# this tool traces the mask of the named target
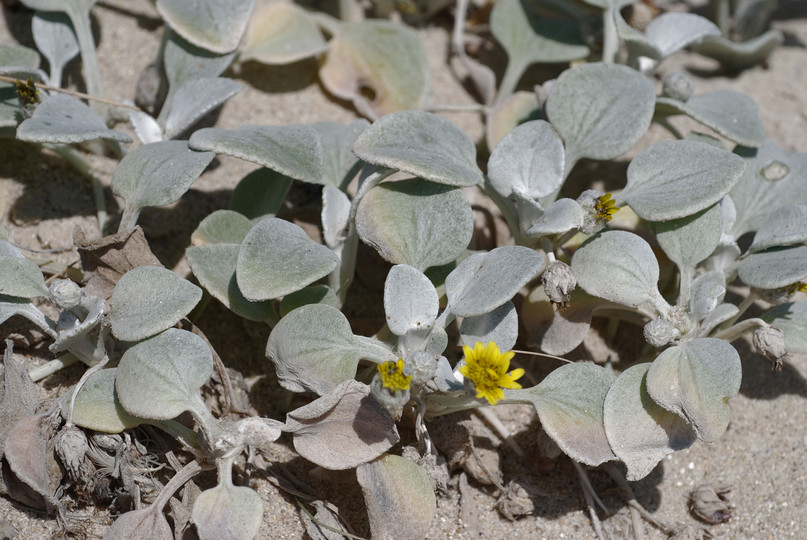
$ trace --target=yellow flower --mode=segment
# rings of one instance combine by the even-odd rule
[[[601,220],[609,221],[612,219],[612,215],[616,213],[619,209],[619,207],[615,206],[615,200],[611,197],[611,193],[606,193],[598,198],[595,207],[598,213],[597,218]]]
[[[519,368],[507,373],[510,366],[510,361],[516,354],[511,351],[502,354],[495,342],[490,342],[485,346],[478,341],[472,350],[469,346],[463,346],[466,364],[459,368],[459,372],[467,379],[472,381],[477,391],[476,398],[484,397],[492,405],[505,397],[502,388],[518,389],[523,387],[515,381],[524,375],[524,370]]]
[[[807,283],[799,282],[795,282],[787,287],[787,294],[790,296],[794,295],[798,292],[807,292]]]
[[[406,390],[410,389],[411,376],[407,376],[403,373],[404,367],[404,363],[403,359],[398,359],[397,362],[389,361],[379,364],[377,368],[383,384],[387,388],[394,392]]]

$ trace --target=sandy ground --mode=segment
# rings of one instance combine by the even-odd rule
[[[807,357],[798,357],[779,373],[772,373],[764,359],[739,342],[743,366],[741,393],[731,401],[733,419],[725,437],[710,446],[700,443],[666,458],[647,478],[632,485],[639,502],[663,523],[704,527],[715,537],[731,539],[807,538],[807,474],[802,460],[807,437],[803,411],[807,392]],[[534,515],[510,523],[495,511],[493,489],[471,482],[464,498],[460,498],[456,475],[448,496],[441,498],[429,538],[595,538],[575,470],[565,457],[547,465],[532,458],[518,458],[501,447],[505,475],[529,475],[541,488]],[[97,235],[91,191],[85,182],[57,158],[26,144],[5,140],[0,143],[0,225],[11,231],[17,244],[38,248],[68,247],[76,224]],[[731,78],[721,75],[712,61],[684,52],[662,63],[660,74],[684,68],[695,74],[696,92],[729,88],[751,94],[761,109],[768,135],[786,149],[807,151],[807,58],[803,44],[807,42],[807,3],[795,1],[774,23],[788,35],[787,43],[773,54],[767,68],[758,67]],[[229,128],[249,123],[272,124],[308,123],[325,120],[347,123],[357,117],[352,109],[327,97],[317,81],[314,61],[287,67],[270,67],[250,63],[232,73],[245,88],[228,102],[215,120],[218,127]],[[153,59],[159,45],[160,21],[150,1],[106,0],[92,8],[99,36],[99,57],[109,99],[132,99],[137,76]],[[256,166],[223,156],[174,207],[145,210],[140,220],[160,261],[186,276],[189,271],[181,255],[197,223],[212,210],[225,207],[235,183]],[[253,380],[269,371],[262,352],[269,329],[236,318],[213,303],[198,322],[228,363]],[[448,33],[439,25],[418,30],[428,48],[435,103],[469,104],[475,101],[446,65]],[[262,495],[266,508],[260,538],[300,538],[304,535],[297,503],[255,473],[252,484]],[[688,512],[687,497],[693,487],[702,483],[729,487],[734,511],[730,522],[712,527],[695,521]],[[610,478],[598,470],[589,475],[610,512],[600,512],[607,533],[615,539],[630,535],[629,512]],[[15,527],[20,539],[50,538],[57,528],[54,520],[27,512],[0,497],[0,517]],[[499,413],[528,453],[536,445],[533,414],[523,407],[505,407]],[[0,42],[33,45],[26,15],[6,10],[0,21]],[[273,474],[281,470],[305,479],[311,466],[290,451],[284,439],[269,458]],[[265,378],[256,383],[252,396],[260,413],[283,418],[271,397],[278,395],[277,385]],[[354,516],[362,514],[359,492],[338,486],[325,489],[342,511]],[[483,135],[481,118],[475,113],[445,114],[476,141]],[[81,512],[88,537],[101,536],[109,522],[107,515]],[[631,154],[666,134],[654,128]],[[97,159],[96,166],[108,176],[115,163]],[[663,538],[663,534],[645,523],[646,538]],[[76,258],[73,251],[57,256],[66,262]],[[112,195],[107,195],[111,212],[116,208]],[[356,517],[357,532],[368,531]]]

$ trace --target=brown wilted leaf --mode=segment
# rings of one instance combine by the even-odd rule
[[[0,459],[4,454],[5,440],[10,429],[19,420],[33,415],[39,402],[37,387],[32,381],[26,369],[13,358],[13,344],[11,340],[6,340],[6,349],[4,357],[4,373],[2,386],[0,386]]]
[[[731,489],[724,487],[714,487],[707,484],[696,487],[690,494],[689,504],[691,513],[697,518],[707,523],[714,524],[723,523],[729,521],[732,516],[731,512],[733,507],[728,500],[727,495]]]
[[[51,463],[54,459],[47,446],[49,436],[43,433],[43,423],[47,421],[43,414],[24,418],[13,425],[7,435],[4,458],[16,478],[42,497],[44,504],[39,504],[35,507],[46,508],[50,505],[59,506],[54,496],[55,488],[61,479],[60,471],[56,479],[58,467],[51,467]],[[31,494],[22,494],[27,500]],[[10,491],[10,496],[15,497],[15,493]],[[8,483],[10,478],[5,478]]]

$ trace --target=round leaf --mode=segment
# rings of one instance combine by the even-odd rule
[[[725,341],[713,338],[699,338],[667,349],[658,356],[649,369],[646,380],[647,390],[654,401],[663,408],[684,418],[693,426],[699,438],[707,443],[718,439],[728,427],[731,411],[727,401],[738,393],[741,384],[742,370],[740,359],[735,349]]]
[[[462,344],[473,348],[476,342],[486,344],[491,341],[495,342],[501,351],[509,351],[515,346],[518,335],[518,315],[514,305],[510,300],[501,306],[481,316],[464,318],[460,328],[460,339]]]
[[[249,540],[255,538],[259,531],[264,511],[262,499],[257,492],[248,487],[241,487],[230,485],[220,484],[214,488],[206,490],[199,495],[194,502],[192,513],[192,519],[196,526],[200,540]]]
[[[209,77],[190,80],[183,84],[171,97],[164,106],[167,107],[168,113],[165,123],[165,139],[175,138],[184,132],[205,115],[219,106],[242,89],[242,85],[230,79],[219,77]]]
[[[289,222],[276,218],[268,218],[259,222],[245,237],[238,254],[236,269],[237,283],[245,298],[253,301],[273,299],[298,290],[325,276],[335,268],[339,262],[336,254],[326,247],[312,241],[301,228]]]
[[[410,266],[404,265],[396,265],[390,271],[385,282],[384,293],[384,306],[388,328],[394,334],[400,336],[406,335],[410,330],[426,330],[433,324],[437,316],[439,308],[439,301],[437,291],[427,277],[420,271]]]
[[[781,330],[784,334],[785,338],[785,345],[788,352],[797,353],[807,353],[807,301],[796,301],[775,306],[762,316],[762,319]]]
[[[127,413],[120,404],[115,393],[115,380],[117,368],[102,370],[92,374],[87,379],[77,395],[73,412],[73,422],[78,426],[107,433],[120,433],[125,430],[139,425],[144,421]],[[64,398],[62,414],[66,417],[73,390],[71,390]]]
[[[370,526],[372,538],[388,538],[420,540],[428,533],[437,508],[436,498],[427,474],[420,466],[400,456],[387,454],[372,462],[360,465],[356,471],[358,481],[363,490]]]
[[[171,528],[161,509],[151,506],[143,509],[129,511],[118,517],[103,537],[104,540],[115,540],[123,538],[130,540],[170,540],[174,538]]]
[[[605,304],[604,300],[589,295],[582,290],[577,288],[571,292],[569,305],[562,309],[558,310],[545,293],[543,285],[538,285],[527,297],[522,307],[521,319],[528,332],[529,338],[528,345],[539,347],[541,351],[554,355],[565,355],[582,343],[591,325],[592,317],[595,309]]]
[[[563,184],[564,160],[564,151],[563,144],[549,123],[542,120],[537,120],[522,124],[506,135],[493,150],[488,163],[488,175],[493,188],[504,197],[508,197],[514,192],[535,200],[555,192]]]
[[[157,0],[156,5],[158,11],[171,28],[186,40],[197,46],[219,54],[228,53],[236,48],[243,34],[255,0]]]
[[[133,269],[122,276],[114,288],[110,301],[110,309],[108,318],[113,334],[119,339],[126,341],[136,341],[155,334],[173,326],[188,314],[202,297],[202,290],[168,269],[151,266],[142,266]]]
[[[191,236],[191,241],[194,246],[210,244],[233,244],[240,245],[253,226],[252,222],[240,213],[228,210],[218,210],[205,217]]]
[[[458,316],[469,317],[482,315],[502,305],[509,300],[528,282],[540,273],[546,261],[542,255],[531,249],[521,246],[503,246],[486,253],[477,253],[465,259],[446,279],[447,310]]]
[[[366,243],[374,247],[383,258],[394,264],[407,264],[421,271],[433,266],[445,265],[457,258],[465,249],[473,234],[473,217],[470,205],[460,189],[430,182],[417,178],[394,182],[385,182],[371,189],[359,204],[356,220],[357,234]]]
[[[691,13],[664,13],[652,20],[645,29],[646,38],[657,47],[662,57],[667,57],[689,45],[698,41],[707,36],[717,36],[721,35],[720,29],[713,23],[704,17]]]
[[[648,475],[663,457],[677,450],[689,447],[697,439],[694,431],[681,417],[662,408],[651,399],[647,391],[645,379],[651,363],[644,363],[630,367],[619,376],[610,389],[604,403],[604,426],[610,445],[617,457],[625,463],[628,469],[627,479],[633,481],[641,479]]]
[[[722,209],[718,203],[709,208],[689,216],[655,224],[655,229],[657,240],[667,256],[681,268],[693,268],[700,262],[706,259],[716,248],[720,240],[722,232]]]
[[[320,79],[327,90],[339,98],[352,101],[359,112],[368,118],[375,119],[394,111],[409,109],[421,109],[426,105],[430,89],[429,66],[424,46],[419,36],[407,27],[382,20],[368,20],[358,23],[342,23],[330,43],[330,49],[324,63],[319,72]],[[372,100],[365,97],[369,91],[373,96]]]
[[[315,21],[306,11],[292,3],[274,2],[260,5],[250,18],[245,37],[239,52],[240,61],[256,60],[265,64],[276,65],[288,64],[323,53],[329,48]]]
[[[47,296],[48,290],[42,273],[37,264],[27,258],[14,256],[0,256],[0,294],[16,297],[29,298]]]
[[[589,294],[614,302],[630,306],[637,306],[657,295],[657,284],[659,276],[659,267],[651,247],[640,237],[632,233],[623,231],[605,231],[591,238],[582,245],[573,256],[571,266],[580,286]]]
[[[801,244],[807,242],[807,205],[785,205],[771,215],[762,225],[754,236],[754,240],[749,250],[756,251],[767,249],[773,247]]]
[[[35,13],[31,24],[32,34],[38,50],[47,58],[50,69],[50,84],[61,88],[62,71],[64,65],[79,53],[78,42],[68,16],[63,13],[55,12],[40,12]]]
[[[276,216],[293,182],[289,177],[267,168],[260,168],[248,174],[239,181],[231,196],[229,208],[251,219]]]
[[[196,47],[172,31],[165,45],[163,60],[165,72],[169,85],[168,95],[164,101],[168,102],[176,91],[187,81],[200,78],[216,77],[222,74],[231,63],[235,55],[235,52],[223,55],[216,54],[204,49]]]
[[[209,380],[213,370],[213,358],[208,344],[200,337],[187,331],[171,328],[156,336],[135,345],[126,351],[120,361],[117,371],[115,385],[120,403],[127,412],[139,417],[158,420],[165,420],[174,418],[183,412],[202,406],[199,388]]]
[[[787,248],[773,248],[769,250],[749,254],[737,263],[737,270],[739,278],[747,285],[761,289],[775,289],[788,286],[807,277],[807,245]]]
[[[603,160],[615,158],[627,151],[638,141],[648,128],[654,111],[655,93],[653,84],[638,72],[627,67],[612,64],[592,63],[582,65],[565,71],[552,86],[546,105],[546,114],[565,142],[567,165],[567,173],[577,160],[584,157]]]
[[[16,137],[21,140],[42,143],[59,143],[64,144],[77,143],[99,139],[113,140],[128,143],[132,142],[131,137],[121,132],[107,128],[103,119],[89,107],[76,98],[63,94],[57,93],[46,99],[36,107],[32,116],[21,123],[17,129]]]
[[[409,173],[437,183],[453,186],[464,186],[481,185],[484,179],[476,163],[476,146],[455,124],[434,114],[421,111],[401,111],[383,117],[368,128],[357,138],[352,151],[364,161]]]
[[[631,162],[627,172],[628,182],[620,197],[642,218],[653,221],[665,221],[691,215],[712,205],[726,195],[740,178],[745,168],[743,161],[728,151],[711,145],[687,140],[677,140],[653,144],[640,152]]]
[[[320,304],[312,304],[298,308],[282,318],[272,331],[267,342],[266,355],[275,365],[278,379],[283,387],[294,392],[312,391],[323,396],[341,383],[354,377],[359,360],[368,359],[378,363],[395,359],[393,353],[378,342],[370,339],[354,336],[347,319],[336,307]]]

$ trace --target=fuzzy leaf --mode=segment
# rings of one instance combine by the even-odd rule
[[[465,249],[473,234],[473,217],[470,205],[460,189],[415,178],[401,181],[383,183],[371,189],[359,204],[356,220],[357,232],[362,241],[374,247],[384,259],[394,264],[407,264],[421,271],[433,266],[444,265],[456,259]]]
[[[357,478],[363,492],[370,524],[371,536],[375,538],[394,538],[402,540],[419,540],[425,537],[429,531],[437,509],[437,501],[428,476],[424,470],[415,463],[397,455],[386,454],[377,460],[360,465],[356,470]]]
[[[614,302],[630,306],[638,306],[657,294],[657,284],[659,276],[659,267],[651,247],[640,237],[627,231],[604,231],[587,240],[573,255],[571,266],[580,286],[589,294]]]
[[[321,219],[325,244],[332,249],[337,250],[345,241],[341,235],[348,225],[350,216],[351,202],[345,193],[333,186],[325,186],[322,195],[323,202],[322,206]]]
[[[404,336],[410,331],[426,330],[432,326],[437,316],[439,308],[439,301],[437,291],[427,277],[420,271],[410,266],[404,265],[396,265],[388,273],[384,289],[384,306],[387,324],[392,333],[399,336]]]
[[[382,118],[365,130],[356,140],[352,150],[358,157],[367,162],[409,173],[437,183],[453,186],[470,186],[483,184],[483,176],[476,163],[476,146],[455,124],[432,113],[411,110],[392,113]]]
[[[734,347],[725,341],[713,338],[698,338],[667,349],[658,356],[649,369],[646,379],[647,391],[655,402],[663,408],[684,418],[692,425],[700,439],[707,443],[716,441],[728,427],[732,410],[726,401],[738,393],[742,375],[740,358]]]
[[[807,246],[797,246],[799,247],[775,248],[750,254],[738,262],[736,266],[739,278],[747,285],[761,289],[775,289],[787,286],[807,278]]]
[[[509,351],[515,346],[518,336],[518,315],[514,305],[510,300],[497,308],[485,314],[474,317],[466,317],[460,327],[460,339],[462,344],[473,348],[476,342],[486,344],[491,341],[495,342],[501,351]]]
[[[541,351],[555,355],[565,355],[582,343],[591,325],[592,317],[595,309],[606,304],[603,300],[589,295],[581,289],[577,288],[571,292],[569,306],[558,310],[546,295],[543,285],[539,285],[528,296],[522,308],[521,319],[528,332],[529,338],[528,345],[539,347]]]
[[[280,384],[285,388],[294,392],[312,391],[323,396],[341,383],[354,377],[359,360],[367,359],[378,363],[396,359],[392,352],[377,341],[353,335],[347,318],[337,309],[329,305],[313,304],[298,308],[281,319],[270,334],[266,350],[266,356],[274,362]]]
[[[644,363],[630,367],[621,374],[613,384],[606,397],[604,407],[604,424],[609,443],[617,457],[625,463],[628,469],[627,479],[633,481],[641,479],[648,475],[663,457],[677,450],[687,448],[695,442],[696,434],[684,419],[662,408],[653,401],[647,391],[645,379],[651,363]]]
[[[289,313],[294,310],[305,305],[314,304],[323,304],[331,306],[338,309],[342,306],[337,295],[332,289],[325,285],[312,285],[284,296],[279,307],[280,316],[284,317]]]
[[[381,20],[368,20],[358,23],[342,23],[330,43],[330,49],[319,74],[321,82],[329,92],[339,98],[351,101],[361,114],[371,119],[376,119],[394,111],[423,108],[426,104],[430,90],[429,68],[425,49],[421,40],[412,30],[404,26]],[[372,100],[366,97],[368,91],[372,93]]]
[[[18,479],[51,504],[55,501],[48,469],[49,456],[48,441],[43,436],[41,424],[44,420],[42,415],[28,416],[19,420],[7,431],[4,450],[4,458],[11,470]]]
[[[323,159],[321,184],[334,186],[344,190],[355,175],[360,161],[351,150],[360,134],[370,125],[365,119],[361,119],[346,125],[330,122],[317,122],[310,126],[316,131],[321,143]]]
[[[763,145],[765,138],[764,127],[759,109],[753,99],[741,93],[728,90],[719,90],[690,97],[686,102],[664,97],[658,97],[656,107],[657,112],[666,115],[685,114],[699,123],[711,129],[735,143],[750,147],[757,147]]]
[[[717,248],[722,232],[722,211],[719,203],[686,217],[654,224],[657,240],[667,256],[681,268],[693,268],[700,262],[706,259]]]
[[[704,56],[717,60],[727,72],[736,72],[754,66],[768,58],[774,50],[783,44],[785,40],[785,36],[783,32],[777,29],[771,29],[755,38],[739,43],[730,40],[721,36],[710,36],[692,47],[693,51]]]
[[[691,13],[664,13],[651,21],[645,29],[645,37],[657,47],[662,57],[666,57],[708,36],[717,36],[721,35],[720,29],[713,23],[704,17]]]
[[[638,72],[627,67],[612,64],[593,63],[582,65],[565,71],[552,86],[546,104],[546,114],[563,139],[566,151],[567,174],[576,161],[584,157],[603,160],[615,158],[632,148],[648,128],[654,111],[655,91],[652,83]]]
[[[294,448],[301,456],[326,469],[335,470],[351,469],[374,459],[386,451],[400,440],[394,421],[390,415],[370,394],[370,387],[351,379],[345,381],[318,399],[287,414],[286,429],[294,433]]]
[[[0,388],[0,459],[3,455],[6,439],[10,430],[16,423],[24,418],[33,416],[40,401],[37,386],[33,383],[24,366],[14,358],[12,340],[6,340],[6,346],[3,363],[3,379]]]
[[[328,50],[328,46],[314,19],[306,11],[292,3],[274,2],[259,5],[249,20],[244,40],[240,48],[239,57],[241,63],[252,59],[265,64],[276,65],[287,64],[324,53]]]
[[[57,143],[66,144],[77,143],[99,139],[104,139],[130,143],[133,139],[124,133],[108,128],[102,118],[89,107],[76,98],[68,95],[57,93],[45,99],[36,108],[31,118],[23,121],[17,128],[16,137],[21,140],[40,143]]]
[[[129,511],[119,516],[104,535],[103,540],[115,540],[123,538],[130,540],[173,540],[174,536],[168,523],[162,511],[151,506],[144,509]]]
[[[174,418],[183,412],[204,406],[198,389],[209,380],[213,370],[213,359],[208,344],[200,337],[188,331],[171,328],[156,336],[135,345],[126,351],[120,361],[115,380],[115,387],[120,403],[128,413],[145,419],[165,420]]]
[[[50,84],[57,87],[61,87],[62,72],[65,65],[80,52],[77,39],[69,18],[66,14],[57,12],[40,12],[34,14],[31,25],[32,32],[37,48],[46,58],[50,67]]]
[[[467,317],[482,315],[502,305],[509,300],[528,282],[540,273],[545,264],[545,259],[540,253],[522,246],[503,246],[486,253],[477,253],[465,259],[446,279],[446,292],[448,303],[446,309],[458,316]]]
[[[756,233],[749,251],[758,251],[774,247],[788,246],[807,242],[807,205],[789,204],[781,207],[764,222]]]
[[[202,297],[201,289],[171,271],[164,268],[151,266],[141,266],[128,271],[117,283],[111,297],[108,319],[113,334],[119,339],[127,341],[136,341],[155,334],[171,327],[188,314]]]
[[[166,43],[163,59],[164,68],[169,85],[169,90],[166,99],[166,103],[171,99],[174,93],[188,81],[200,78],[217,77],[223,73],[231,63],[235,55],[235,51],[221,55],[198,47],[190,43],[172,31]]]
[[[158,12],[171,28],[186,40],[197,46],[219,54],[231,52],[238,46],[253,8],[254,0],[157,0],[156,5]]]
[[[27,258],[14,256],[0,256],[0,294],[22,298],[30,298],[47,296],[47,287],[42,273],[37,264]]]
[[[542,120],[537,120],[522,124],[506,135],[494,149],[488,162],[488,174],[491,184],[498,193],[508,198],[513,192],[535,200],[555,192],[563,184],[564,160],[565,154],[562,142],[549,123]]]
[[[242,214],[229,210],[216,210],[203,219],[191,236],[191,242],[193,246],[198,246],[214,244],[231,244],[240,245],[253,226],[252,222]]]
[[[251,488],[222,484],[207,490],[198,495],[193,505],[192,518],[198,532],[200,540],[250,540],[256,537],[260,529],[264,511],[262,499],[258,493]]]
[[[785,345],[788,352],[795,353],[807,353],[807,301],[801,301],[780,304],[772,308],[764,314],[761,318],[770,324],[778,328],[784,333],[785,341]]]
[[[102,370],[94,373],[87,379],[77,395],[73,412],[73,422],[80,427],[108,433],[119,433],[142,424],[143,420],[127,413],[120,404],[115,393],[115,380],[117,368]],[[62,415],[66,415],[69,408],[69,404],[73,394],[73,389],[64,396]]]
[[[537,386],[522,390],[505,390],[505,399],[527,400],[533,403],[545,431],[569,457],[592,467],[616,458],[609,445],[603,427],[603,403],[615,377],[602,367],[588,363],[575,363],[565,365],[553,371]]]
[[[619,198],[631,206],[635,213],[646,220],[663,221],[689,216],[716,203],[731,190],[743,173],[745,166],[742,160],[727,151],[712,145],[686,140],[677,140],[653,144],[640,152],[631,162],[628,168],[628,183]]]
[[[35,324],[52,338],[57,338],[56,323],[49,319],[44,314],[25,298],[22,298],[0,295],[0,326],[13,316],[18,315],[27,319]]]
[[[325,276],[333,270],[339,262],[336,254],[326,247],[311,240],[301,228],[289,222],[276,218],[266,218],[258,223],[245,237],[238,254],[236,272],[238,286],[245,298],[255,301],[277,298],[300,289]]]
[[[182,85],[173,95],[170,102],[166,103],[169,112],[165,121],[165,139],[171,139],[179,136],[205,115],[219,106],[242,89],[242,85],[228,78],[214,77],[216,78],[200,78],[191,80]]]
[[[260,168],[243,177],[233,191],[230,201],[229,208],[251,219],[275,216],[281,207],[286,196],[293,183],[293,179],[267,168]]]

